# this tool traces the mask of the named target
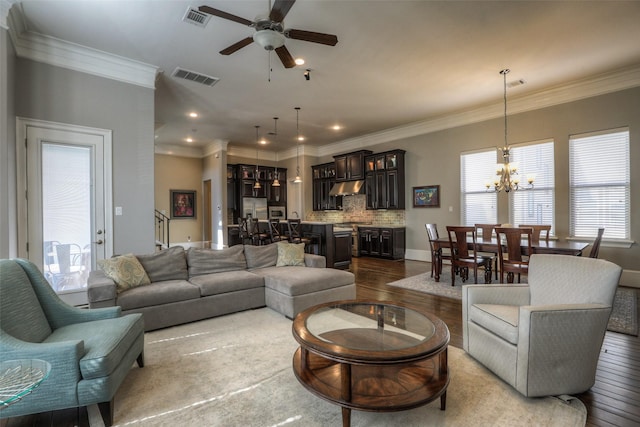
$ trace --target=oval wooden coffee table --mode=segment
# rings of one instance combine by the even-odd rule
[[[350,426],[351,409],[380,412],[406,410],[424,405],[440,397],[440,410],[446,410],[446,390],[449,383],[449,374],[447,362],[447,348],[450,336],[446,324],[435,316],[399,303],[375,301],[350,300],[326,303],[312,307],[298,314],[292,323],[293,335],[300,345],[293,358],[293,370],[299,381],[311,392],[342,407],[343,426]]]

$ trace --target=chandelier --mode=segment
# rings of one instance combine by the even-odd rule
[[[498,192],[503,191],[507,192],[519,190],[520,180],[518,169],[518,164],[514,162],[510,162],[510,148],[507,141],[507,92],[506,75],[511,71],[508,69],[504,69],[499,72],[503,75],[504,93],[504,146],[501,148],[503,161],[497,164],[496,171],[496,176],[493,181],[487,181],[485,184],[487,191],[492,191]],[[529,187],[533,187],[533,183],[535,179],[535,175],[529,173],[527,180]]]
[[[301,139],[299,129],[299,115],[300,107],[295,107],[296,113],[296,128],[297,132],[296,141],[296,174],[295,178],[293,182],[296,183],[302,183],[302,180],[300,175],[299,160],[299,142]]]

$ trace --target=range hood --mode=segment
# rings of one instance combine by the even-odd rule
[[[329,193],[330,196],[339,196],[360,194],[364,194],[364,180],[360,180],[356,181],[350,181],[338,182],[334,184]]]

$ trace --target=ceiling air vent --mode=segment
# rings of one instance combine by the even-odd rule
[[[214,86],[219,80],[219,78],[209,76],[184,69],[179,67],[172,73],[172,77],[179,78],[199,83],[205,85],[210,86]]]
[[[184,22],[187,22],[200,27],[205,27],[211,17],[211,15],[206,14],[199,11],[190,7],[188,7],[183,19]]]

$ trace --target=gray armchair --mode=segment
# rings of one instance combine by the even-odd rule
[[[113,421],[113,400],[115,393],[136,360],[139,366],[143,367],[144,324],[141,314],[121,316],[119,307],[96,309],[79,309],[65,304],[55,293],[35,265],[26,260],[0,260],[0,361],[19,359],[39,359],[47,361],[51,366],[50,374],[33,393],[16,403],[0,411],[0,418],[4,418],[76,407],[98,404],[106,426],[110,426]]]
[[[463,345],[467,352],[523,395],[528,397],[581,393],[593,387],[597,364],[621,271],[620,267],[608,261],[564,255],[552,255],[534,254],[529,261],[528,285],[463,285]]]

